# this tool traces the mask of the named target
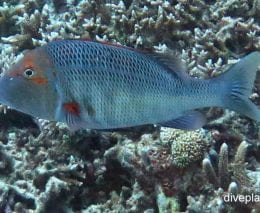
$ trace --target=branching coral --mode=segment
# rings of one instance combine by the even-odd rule
[[[245,196],[249,195],[260,196],[259,186],[256,185],[257,180],[250,177],[251,172],[246,169],[246,164],[245,162],[246,158],[247,146],[249,145],[244,141],[240,143],[235,155],[234,160],[231,164],[228,164],[228,147],[226,143],[222,144],[219,155],[218,170],[218,174],[217,176],[214,168],[209,159],[203,159],[203,169],[207,176],[209,181],[216,187],[221,187],[223,190],[221,196],[243,195]],[[258,203],[251,200],[251,203],[244,203],[243,201],[240,203],[233,203],[230,200],[231,207],[235,210],[241,206],[245,209],[258,209]]]
[[[1,144],[0,142],[0,176],[7,175],[11,173],[13,169],[13,162],[12,158],[5,153]]]
[[[191,157],[184,153],[189,153],[193,146],[201,146],[200,142],[195,144],[196,140],[201,141],[202,135],[195,132],[188,134],[193,134],[192,140],[186,136],[184,131],[176,131],[175,133],[169,134],[172,131],[164,129],[161,137],[163,141],[156,140],[152,142],[152,135],[144,135],[137,144],[130,140],[124,140],[114,147],[106,151],[105,155],[107,162],[118,161],[122,167],[128,171],[131,176],[135,178],[141,187],[145,194],[149,194],[153,191],[158,192],[158,202],[162,205],[161,208],[166,208],[162,202],[170,202],[173,208],[179,208],[180,203],[179,200],[183,199],[183,196],[191,191],[195,190],[190,181],[195,179],[198,183],[204,181],[201,175],[195,170],[198,168],[195,163],[202,159],[203,155],[206,150],[204,146],[201,150],[197,150],[200,157],[191,160]],[[176,151],[172,151],[171,144],[185,141],[186,138],[185,148],[180,152]],[[182,159],[178,165],[174,159],[174,158],[179,159],[183,157],[187,159],[184,164]],[[205,140],[202,144],[206,145]],[[160,200],[164,198],[166,200]]]
[[[1,172],[1,178],[6,179],[5,187],[3,193],[7,193],[6,201],[12,199],[10,191],[14,192],[14,198],[15,202],[0,202],[0,211],[6,208],[15,209],[27,209],[34,210],[38,212],[45,212],[51,209],[60,212],[68,208],[67,203],[75,207],[77,204],[77,198],[80,188],[82,189],[81,193],[86,195],[93,192],[83,189],[88,185],[95,184],[96,179],[101,178],[106,170],[103,161],[98,162],[96,157],[92,160],[85,161],[86,151],[83,155],[73,149],[73,145],[80,146],[81,143],[90,139],[94,141],[94,138],[99,136],[94,133],[85,131],[78,133],[76,137],[70,134],[68,128],[52,122],[39,121],[41,128],[41,134],[33,136],[33,132],[26,132],[22,130],[14,129],[12,133],[9,133],[7,142],[1,146],[1,151],[0,164],[3,168],[5,172]],[[90,147],[88,155],[94,155],[95,151]],[[16,148],[16,154],[12,151],[11,147]],[[103,138],[103,144],[105,145],[107,139]],[[60,203],[54,208],[53,203]],[[22,195],[21,191],[26,192],[26,195]],[[19,205],[17,204],[17,200],[20,200]],[[62,195],[66,192],[67,196]],[[101,143],[102,139],[98,139]],[[32,203],[29,206],[28,202]],[[89,146],[91,144],[85,143]],[[3,134],[7,134],[5,131]]]
[[[256,143],[259,147],[259,126],[244,118],[223,110],[212,109],[207,113],[209,118],[220,118],[205,127],[207,129],[189,133],[181,131],[162,128],[158,139],[159,127],[131,129],[131,133],[124,132],[114,133],[98,133],[94,131],[81,131],[72,136],[64,125],[40,120],[35,121],[40,128],[35,129],[35,125],[17,126],[11,124],[26,120],[8,109],[6,117],[1,117],[1,130],[0,171],[1,175],[0,188],[0,212],[16,211],[21,213],[25,209],[31,211],[48,211],[55,200],[56,212],[67,210],[91,212],[144,212],[149,213],[158,210],[162,212],[171,211],[217,212],[238,207],[232,204],[228,206],[223,202],[223,194],[228,192],[233,194],[258,193],[255,189],[259,186],[259,152]],[[0,68],[2,72],[22,56],[21,51],[39,46],[56,39],[78,38],[110,41],[133,47],[153,49],[160,52],[177,51],[187,66],[188,71],[192,76],[200,78],[211,78],[222,72],[239,58],[249,52],[260,49],[259,0],[204,1],[200,0],[189,1],[185,0],[171,1],[156,0],[128,1],[57,0],[41,1],[12,0],[4,2],[0,0],[0,29],[1,43]],[[237,144],[244,140],[254,148],[250,163],[246,155],[247,146],[244,142],[237,148]],[[259,89],[256,85],[252,98],[255,103],[259,102]],[[250,203],[249,207],[242,205],[243,209],[257,209],[256,203]],[[200,163],[209,148],[209,155],[203,162],[204,172],[202,171]],[[31,118],[25,121],[34,123]],[[207,180],[213,184],[206,184]],[[220,150],[218,155],[215,150]],[[235,155],[234,150],[238,150]]]
[[[218,177],[209,159],[207,158],[206,157],[203,161],[203,169],[207,175],[210,182],[214,184],[217,187],[222,187],[223,189],[227,189],[229,183],[229,179],[228,164],[228,148],[227,144],[223,143],[220,149],[218,164]]]

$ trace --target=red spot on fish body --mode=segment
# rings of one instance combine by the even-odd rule
[[[63,106],[66,111],[75,115],[78,116],[80,115],[80,111],[78,103],[74,102],[70,102],[63,104]]]

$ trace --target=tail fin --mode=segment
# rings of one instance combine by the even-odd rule
[[[254,81],[256,80],[257,72],[260,68],[260,51],[258,51],[250,54],[241,59],[238,63],[232,66],[226,73],[219,77],[219,81],[225,82],[225,90],[227,95],[223,95],[224,100],[224,107],[228,108],[242,114],[247,116],[259,122],[260,122],[260,109],[254,104],[253,104],[249,98],[252,92],[252,89],[254,85]]]

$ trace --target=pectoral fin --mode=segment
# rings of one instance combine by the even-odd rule
[[[164,127],[168,127],[173,128],[185,130],[195,130],[200,128],[204,125],[206,124],[206,119],[204,115],[199,112],[195,111],[189,111],[182,116],[176,119],[168,121],[169,122],[160,123],[158,124]]]
[[[71,131],[75,131],[86,126],[84,122],[81,117],[80,111],[80,107],[78,103],[76,102],[67,102],[65,103],[61,103],[56,113],[56,118],[58,121],[66,123]]]

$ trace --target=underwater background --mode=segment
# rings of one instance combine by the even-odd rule
[[[81,130],[72,134],[66,125],[34,118],[1,105],[0,122],[0,213],[55,212],[55,213],[72,212],[97,213],[101,212],[126,213],[144,212],[148,213],[189,212],[193,213],[208,212],[260,212],[260,126],[256,122],[234,112],[217,108],[205,109],[204,113],[211,122],[199,130],[189,132],[167,128],[161,128],[151,125],[126,129],[118,132],[106,132],[90,130]],[[260,0],[139,0],[110,1],[72,0],[16,0],[4,1],[0,0],[0,71],[4,71],[22,57],[25,49],[33,49],[56,39],[86,39],[111,42],[142,49],[152,49],[158,52],[177,51],[186,65],[191,76],[205,79],[213,77],[223,72],[231,65],[247,54],[260,49]],[[259,85],[256,85],[250,97],[255,104],[260,105]],[[236,195],[252,196],[248,202],[234,200]]]

